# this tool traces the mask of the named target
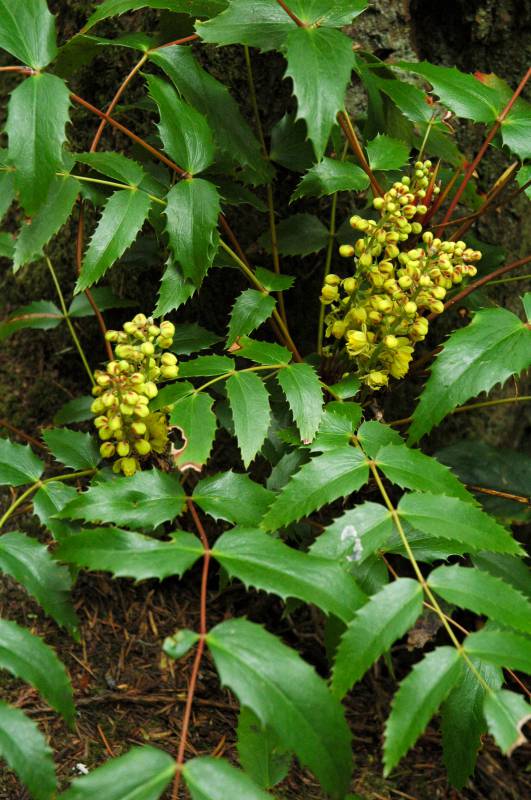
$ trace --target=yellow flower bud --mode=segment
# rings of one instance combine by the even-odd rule
[[[348,258],[354,256],[355,252],[354,248],[352,245],[348,244],[344,244],[339,247],[339,255],[342,257]]]
[[[110,458],[114,455],[115,451],[115,447],[113,443],[107,441],[103,442],[99,449],[100,455],[104,458]]]
[[[357,282],[355,278],[349,277],[344,280],[342,284],[343,288],[346,293],[350,295],[356,290],[357,286]]]
[[[138,421],[134,421],[131,426],[131,429],[134,434],[140,436],[144,436],[147,430],[147,427],[145,423]]]
[[[173,339],[175,332],[175,326],[169,321],[163,321],[160,325],[160,334],[165,338],[169,338]]]
[[[338,290],[336,286],[325,285],[322,289],[321,294],[322,298],[326,301],[331,301],[335,300],[338,296]]]
[[[123,473],[126,477],[132,477],[136,473],[137,469],[137,464],[136,459],[132,458],[122,458],[121,461],[121,469]]]
[[[178,367],[175,364],[170,366],[162,366],[160,371],[162,376],[167,379],[171,380],[177,378],[179,371]]]
[[[119,455],[119,456],[124,457],[128,456],[130,452],[130,446],[128,442],[126,441],[119,441],[116,447],[116,450]]]
[[[384,337],[383,342],[385,346],[389,349],[394,349],[399,346],[398,345],[398,338],[393,335],[388,335]]]
[[[404,312],[405,312],[407,316],[413,316],[417,311],[417,305],[412,301],[408,301],[404,306]]]
[[[139,455],[144,456],[148,454],[151,450],[151,446],[149,442],[145,439],[141,439],[134,444],[135,449]]]

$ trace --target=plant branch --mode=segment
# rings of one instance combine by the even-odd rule
[[[524,395],[518,396],[496,399],[485,401],[464,405],[456,408],[450,413],[453,414],[461,413],[475,410],[481,408],[491,407],[508,404],[530,401],[531,399],[531,395]],[[387,423],[391,427],[396,427],[409,424],[413,419],[411,416]]]
[[[36,481],[17,498],[13,502],[0,519],[0,530],[17,508],[35,491],[48,483],[60,481],[61,482],[94,474],[98,471],[95,469],[89,469],[53,477],[43,480]]]
[[[383,191],[378,182],[366,159],[349,116],[345,111],[338,113],[337,119],[352,149],[358,160],[360,166],[367,175],[371,184],[373,192],[376,196],[383,196]]]
[[[293,20],[298,27],[305,28],[309,26],[301,20],[287,5],[283,0],[277,0],[277,2],[291,19]]]
[[[330,215],[329,235],[323,277],[323,283],[330,272],[336,231],[336,218],[338,193],[334,192],[332,199]],[[323,343],[324,327],[325,305],[320,302],[319,318],[318,323],[318,330],[317,353],[321,356]]]
[[[14,426],[7,420],[3,418],[0,418],[0,427],[3,427],[10,431],[20,438],[21,438],[35,447],[43,450],[47,452],[48,448],[44,444],[28,434]]]

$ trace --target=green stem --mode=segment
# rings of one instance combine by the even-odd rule
[[[46,262],[52,277],[59,299],[64,318],[69,328],[73,340],[92,385],[96,384],[95,380],[82,347],[74,328],[68,312],[62,291],[50,258],[46,255]]]
[[[35,491],[48,483],[60,481],[65,481],[94,474],[98,470],[94,469],[89,469],[80,471],[37,481],[20,495],[11,505],[0,519],[0,530],[9,518],[20,505]]]
[[[269,370],[273,369],[273,374],[280,369],[287,367],[287,364],[281,364],[273,366],[274,365],[259,365],[239,370],[233,370],[213,378],[202,385],[194,389],[194,395],[217,383],[226,380],[236,374],[246,372],[255,372]]]
[[[151,200],[161,205],[165,206],[167,205],[166,201],[158,197],[147,192],[136,186],[102,179],[98,179],[69,173],[56,173],[57,176],[62,177],[69,177],[80,181],[113,187],[121,190],[140,191],[147,195]]]
[[[330,219],[329,236],[323,278],[323,284],[330,271],[335,240],[336,226],[336,218],[338,194],[339,193],[335,192],[332,199]],[[317,353],[321,356],[323,343],[325,307],[323,303],[320,303],[319,319],[318,324],[318,330]]]
[[[524,395],[520,396],[490,400],[461,406],[453,410],[450,414],[455,414],[474,410],[482,408],[527,401],[531,401],[531,395]],[[408,424],[412,421],[413,417],[407,417],[387,423],[391,428]]]

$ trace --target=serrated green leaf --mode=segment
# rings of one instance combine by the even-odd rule
[[[247,337],[241,337],[238,342],[238,349],[233,351],[235,355],[245,358],[258,364],[276,366],[286,365],[292,360],[292,354],[288,349],[275,343],[265,342],[254,340]]]
[[[11,531],[0,537],[0,570],[21,583],[28,592],[57,623],[64,626],[73,635],[77,635],[78,620],[70,598],[71,581],[69,572],[55,561],[46,547],[23,533]]]
[[[462,543],[470,550],[486,550],[517,555],[522,553],[521,547],[506,529],[478,508],[457,498],[425,493],[410,493],[403,496],[398,507],[399,515],[417,529],[430,536],[454,540]]]
[[[235,362],[230,357],[222,355],[204,355],[180,363],[180,377],[201,377],[220,376],[229,373],[235,369]]]
[[[58,326],[64,319],[63,315],[57,306],[50,301],[43,300],[35,302],[15,310],[4,322],[0,323],[0,341],[4,340],[17,331],[25,329],[32,329],[49,330]]]
[[[170,540],[159,540],[142,534],[116,528],[96,528],[76,533],[61,542],[57,550],[57,557],[63,561],[93,570],[109,571],[116,577],[127,577],[141,580],[156,578],[160,580],[175,575],[180,576],[190,568],[204,552],[198,539],[192,534],[179,531],[170,534]]]
[[[22,266],[36,260],[42,255],[44,245],[55,235],[68,219],[80,190],[80,183],[69,176],[65,176],[52,179],[48,193],[42,205],[29,224],[23,225],[15,244],[14,259],[13,267],[15,272]]]
[[[292,256],[303,256],[318,252],[327,246],[329,239],[329,231],[316,216],[305,213],[293,215],[282,220],[277,226],[278,251],[281,255]],[[268,252],[272,251],[270,234],[269,230],[260,236],[258,241]]]
[[[136,161],[126,157],[121,153],[109,151],[110,152],[98,152],[76,153],[75,156],[76,161],[87,165],[96,171],[117,181],[123,182],[131,186],[137,187],[141,184],[145,174],[143,167]]]
[[[234,424],[235,432],[244,465],[246,469],[261,449],[269,429],[270,417],[269,395],[263,381],[255,372],[237,372],[228,379],[226,383],[227,394]]]
[[[523,559],[503,554],[480,552],[472,555],[472,561],[475,566],[505,581],[525,596],[527,600],[531,600],[531,574],[528,567]]]
[[[270,159],[280,164],[291,171],[304,172],[310,168],[314,160],[314,153],[313,148],[307,137],[306,125],[302,119],[296,120],[294,113],[288,113],[272,128],[271,137]]]
[[[267,204],[252,191],[244,185],[220,176],[215,176],[215,183],[219,190],[223,205],[235,206],[248,205],[263,213],[267,213]],[[251,179],[253,173],[247,166],[240,177],[248,182],[256,184],[258,177]],[[268,162],[262,161],[265,165]]]
[[[92,418],[93,414],[90,409],[94,399],[91,395],[76,398],[64,404],[54,416],[53,421],[54,425],[64,425],[88,420]]]
[[[149,407],[151,411],[157,411],[166,406],[171,406],[180,399],[195,392],[194,386],[188,381],[178,380],[174,382],[167,384],[160,389],[158,394],[155,399],[151,401]]]
[[[226,798],[241,798],[247,800],[270,800],[271,796],[265,792],[245,773],[233,766],[224,759],[205,756],[188,760],[183,769],[184,778],[193,800],[226,800]]]
[[[175,519],[181,513],[185,496],[177,475],[166,473],[156,469],[151,469],[135,473],[132,477],[114,477],[109,481],[94,484],[68,504],[58,516],[61,519],[82,519],[87,522],[104,522],[131,527],[136,530],[153,529],[163,522]]]
[[[483,708],[488,727],[490,732],[504,753],[510,756],[515,749],[527,741],[522,732],[523,727],[531,717],[531,707],[521,695],[505,690],[501,690],[486,694]]]
[[[319,379],[316,372],[309,364],[301,363],[295,363],[289,365],[278,373],[277,379],[285,396],[303,441],[308,442],[313,439],[320,423],[323,403],[323,395]]]
[[[374,171],[383,171],[400,169],[408,162],[410,146],[404,142],[393,138],[384,134],[380,134],[367,143],[366,147],[370,167]]]
[[[42,73],[25,79],[12,93],[9,101],[7,122],[5,128],[9,142],[9,164],[16,168],[14,175],[15,185],[20,197],[20,201],[27,214],[33,215],[45,201],[56,172],[63,169],[63,146],[66,137],[65,130],[69,117],[70,100],[69,91],[64,81],[56,76],[46,73]]]
[[[207,642],[223,685],[228,686],[238,698],[242,706],[250,707],[264,726],[272,728],[286,748],[295,752],[300,761],[315,774],[325,789],[335,798],[343,797],[348,788],[351,772],[350,734],[340,703],[333,698],[322,679],[297,654],[259,626],[244,619],[222,622],[208,633]]]
[[[0,700],[0,755],[15,772],[23,783],[31,793],[34,800],[52,800],[55,796],[57,784],[51,748],[33,721],[28,718],[20,709],[8,705]]]
[[[66,466],[76,470],[83,470],[97,467],[101,459],[97,443],[90,434],[66,429],[56,428],[47,430],[43,434],[43,439],[54,457],[60,462]]]
[[[317,434],[311,446],[311,451],[327,452],[342,446],[346,446],[351,443],[355,428],[358,424],[362,415],[362,408],[358,403],[340,402],[333,401],[327,404],[321,418]]]
[[[427,456],[419,450],[412,449],[402,444],[389,444],[379,449],[374,457],[378,466],[390,481],[404,488],[456,497],[466,502],[475,503],[474,499],[463,485],[446,466],[440,463],[434,458]]]
[[[186,278],[180,265],[175,263],[171,258],[168,262],[160,284],[156,308],[152,314],[156,317],[162,317],[166,315],[171,311],[177,309],[186,302],[196,291],[196,287],[193,282]]]
[[[79,528],[78,523],[59,520],[54,517],[76,496],[78,491],[73,487],[59,481],[54,481],[45,483],[33,497],[33,511],[42,525],[48,529],[56,540],[60,541]]]
[[[317,538],[310,548],[310,552],[315,555],[340,561],[345,560],[350,563],[356,562],[361,563],[385,544],[393,532],[393,521],[387,507],[376,503],[366,502],[346,512],[325,528],[324,532]]]
[[[179,355],[188,355],[208,349],[221,340],[223,338],[195,323],[183,323],[175,326],[175,330],[171,350]]]
[[[181,449],[172,453],[173,462],[180,470],[191,469],[199,471],[209,458],[217,428],[217,419],[212,411],[213,399],[207,394],[202,392],[186,396],[178,400],[173,407],[170,417],[171,424],[179,428],[184,438],[184,444]]]
[[[168,754],[150,746],[134,747],[123,756],[111,759],[90,773],[74,780],[67,791],[61,794],[57,800],[94,800],[97,796],[109,800],[158,800],[174,775],[176,767],[175,760]]]
[[[210,514],[215,520],[224,520],[238,525],[247,526],[257,525],[274,499],[274,494],[250,479],[248,475],[228,471],[200,480],[194,489],[193,500],[204,512]]]
[[[91,295],[100,311],[110,309],[127,308],[139,305],[135,301],[129,300],[116,296],[110,288],[104,286],[102,287],[96,287],[91,290]],[[81,318],[93,315],[94,311],[85,294],[74,296],[68,311],[69,316],[75,318]]]
[[[361,191],[369,186],[369,179],[360,167],[352,163],[325,157],[305,174],[291,198],[291,202],[302,197],[319,197],[332,194],[339,191]]]
[[[72,688],[65,669],[53,650],[39,638],[14,622],[0,618],[0,667],[7,670],[17,677],[22,679],[38,690],[45,700],[63,716],[71,726],[75,716]]]
[[[352,375],[348,375],[337,383],[334,384],[330,387],[333,392],[333,396],[344,400],[351,399],[357,395],[361,387],[361,383],[358,378]]]
[[[242,292],[236,300],[232,309],[228,329],[227,346],[232,345],[239,336],[245,336],[252,332],[270,317],[276,305],[274,298],[269,295],[254,289],[247,289]]]
[[[361,678],[373,663],[412,627],[422,612],[423,604],[423,591],[418,581],[406,578],[400,578],[382,589],[381,591],[369,598],[368,602],[357,611],[342,637],[337,651],[332,678],[332,691],[340,697],[344,696]]]
[[[493,630],[486,628],[466,637],[463,643],[464,650],[472,657],[478,658],[494,665],[522,671],[531,674],[531,641],[528,637],[514,633],[508,630]]]
[[[98,22],[113,16],[117,16],[129,11],[137,10],[148,7],[154,9],[165,9],[177,13],[186,13],[195,16],[213,16],[226,8],[226,0],[103,0],[98,6],[85,25],[84,30],[90,29]]]
[[[458,789],[462,789],[474,771],[478,751],[481,745],[481,736],[487,730],[483,714],[483,704],[486,692],[484,687],[469,667],[465,666],[462,679],[454,688],[441,708],[442,724],[443,758],[451,784]],[[503,676],[499,669],[475,660],[474,666],[488,685],[493,689],[499,689],[503,682]]]
[[[10,485],[14,487],[38,481],[44,470],[44,463],[34,454],[29,445],[25,446],[14,443],[7,439],[0,438],[0,485]]]
[[[196,24],[196,30],[203,41],[220,45],[241,44],[259,48],[264,51],[279,49],[283,44],[286,36],[294,27],[294,23],[275,0],[230,0],[227,10],[207,22]]]
[[[38,69],[45,67],[55,58],[57,51],[56,40],[55,19],[49,11],[46,0],[26,0],[22,4],[17,0],[0,0],[0,49],[4,49],[28,66]]]
[[[527,164],[522,166],[517,172],[515,176],[516,181],[519,187],[521,188],[527,184],[528,184],[531,179],[531,164]],[[531,198],[531,186],[527,186],[525,193],[529,200]],[[1,218],[1,211],[0,216]]]
[[[175,90],[170,84],[154,75],[147,75],[149,94],[158,106],[160,115],[159,132],[166,152],[181,168],[193,175],[205,170],[212,162],[214,157],[214,145],[211,131],[207,121],[203,115],[194,108],[180,99]]]
[[[428,580],[430,587],[446,601],[480,614],[521,631],[531,634],[531,602],[517,590],[499,578],[476,568],[468,568],[455,565],[451,566],[440,566],[431,573]]]
[[[256,267],[255,271],[255,275],[265,288],[271,291],[283,291],[292,287],[295,281],[294,276],[272,272],[273,271],[260,267]]]
[[[76,293],[83,291],[101,278],[105,273],[124,253],[135,241],[149,213],[151,206],[151,200],[146,193],[136,190],[117,190],[107,201],[84,257],[81,274],[76,284]]]
[[[531,135],[531,104],[519,98],[508,115],[501,123],[501,132],[503,144],[506,146],[522,160],[531,158],[531,147],[530,143]]]
[[[237,731],[237,747],[239,759],[243,768],[259,786],[265,789],[271,788],[285,778],[289,771],[292,759],[292,754],[284,750],[281,745],[278,737],[272,729],[263,727],[259,719],[250,708],[242,707],[239,713]]]
[[[462,669],[462,661],[457,650],[452,647],[438,647],[427,655],[416,665],[402,682],[394,698],[391,712],[386,725],[384,752],[384,774],[388,775],[401,759],[416,742],[425,729],[430,720],[460,678]]]
[[[309,137],[313,144],[317,158],[321,159],[325,151],[336,115],[343,107],[346,90],[354,63],[351,40],[344,34],[338,30],[323,28],[297,28],[290,31],[285,40],[284,47],[288,65],[285,75],[292,79],[298,104],[298,117],[305,119]]]
[[[283,598],[294,597],[316,605],[327,613],[332,614],[346,622],[351,620],[355,611],[365,602],[366,596],[357,586],[353,579],[331,561],[293,549],[262,531],[250,528],[236,528],[220,536],[211,553],[227,571],[230,576],[239,578],[245,585],[276,594]]]
[[[200,635],[195,631],[187,629],[181,629],[172,636],[164,639],[163,650],[165,654],[174,659],[179,659],[186,655],[194,645],[198,642]]]
[[[368,480],[368,463],[360,451],[350,447],[344,447],[312,459],[309,463],[305,464],[280,493],[263,520],[262,525],[266,530],[276,530],[317,510],[326,504],[357,491]]]
[[[196,59],[190,47],[177,45],[156,50],[150,56],[151,60],[164,70],[187,101],[206,117],[210,124],[215,141],[222,153],[250,171],[251,182],[256,185],[269,180],[272,176],[271,167],[263,157],[260,145],[251,128],[240,112],[238,105],[224,85],[203,69]]]
[[[531,364],[531,332],[516,315],[501,307],[477,312],[470,325],[451,334],[433,365],[430,377],[413,414],[413,421],[409,431],[409,442],[415,442],[430,430],[458,405],[483,392],[488,392],[497,383],[503,384],[509,377],[519,373]]]
[[[430,122],[433,114],[433,107],[428,104],[425,92],[417,87],[399,80],[393,79],[385,79],[373,75],[377,88],[391,99],[392,101],[408,120],[414,123],[421,124]]]
[[[184,276],[198,287],[211,266],[218,247],[219,237],[216,224],[221,210],[218,191],[212,183],[203,179],[181,180],[168,192],[166,211],[168,236],[171,250],[175,259],[182,268]]]

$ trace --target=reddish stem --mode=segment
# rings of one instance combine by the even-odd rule
[[[154,48],[152,52],[157,50],[166,48],[171,46],[180,45],[190,42],[195,41],[200,39],[199,34],[194,34],[183,38],[169,42]]]
[[[2,418],[0,421],[0,428],[3,427],[10,431],[20,438],[26,441],[35,447],[39,449],[43,450],[47,452],[48,448],[44,444],[28,434],[12,425],[10,422]]]
[[[0,72],[10,72],[24,74],[32,75],[36,74],[36,71],[29,67],[23,66],[19,66],[15,65],[11,66],[0,67]]]
[[[205,531],[192,500],[188,499],[187,504],[204,548],[204,558],[201,584],[200,607],[199,639],[194,661],[191,672],[182,724],[181,733],[177,757],[177,770],[173,786],[172,800],[177,800],[181,781],[182,772],[181,768],[184,762],[186,747],[190,725],[194,697],[201,663],[204,652],[205,642],[207,631],[207,588],[210,559],[210,546]]]
[[[298,27],[305,28],[309,26],[301,20],[287,5],[283,0],[277,0],[277,2],[295,23]]]
[[[494,279],[504,274],[528,263],[531,261],[531,255],[530,255],[502,267],[470,284],[460,292],[445,303],[445,311],[452,307],[477,289]],[[427,320],[431,321],[439,315],[431,313]]]
[[[379,185],[374,174],[371,169],[366,159],[349,117],[345,112],[340,112],[337,117],[339,123],[352,149],[358,160],[360,167],[367,175],[370,181],[373,193],[378,196],[383,196],[383,191]]]
[[[478,153],[467,169],[462,182],[451,202],[442,223],[445,223],[449,221],[469,181],[486,152],[490,144],[496,135],[503,121],[508,115],[517,99],[523,90],[527,82],[531,76],[531,66],[520,82],[520,83],[505,107],[500,114],[484,141]]]

